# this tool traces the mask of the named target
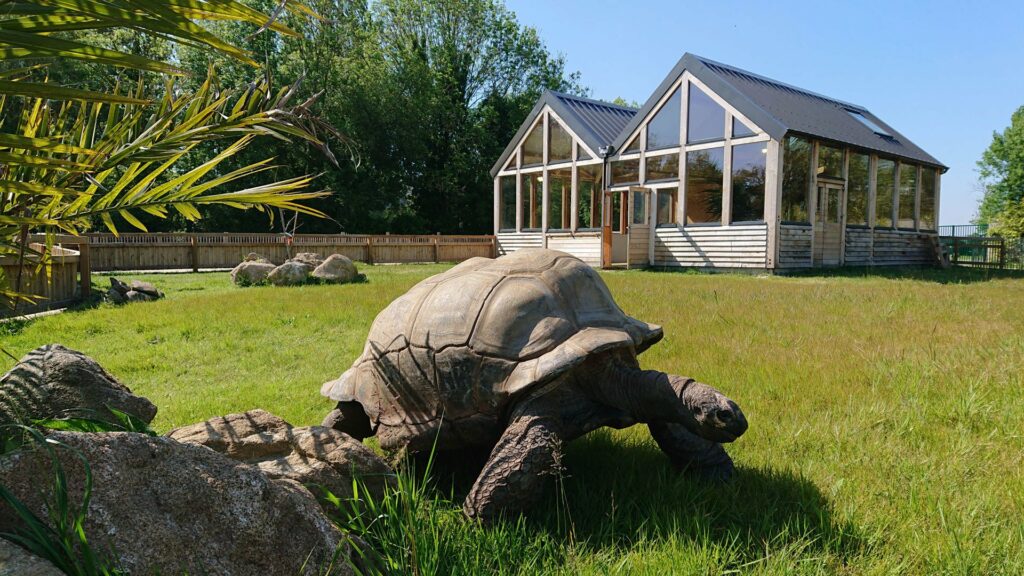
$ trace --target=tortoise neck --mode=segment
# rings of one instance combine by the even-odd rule
[[[679,422],[690,415],[680,400],[689,384],[693,382],[692,379],[673,376],[661,371],[640,369],[635,360],[628,362],[621,359],[616,359],[591,372],[587,376],[596,399],[600,402],[627,412],[642,422],[664,421],[671,422]]]

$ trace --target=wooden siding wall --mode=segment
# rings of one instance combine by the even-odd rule
[[[547,239],[547,247],[551,249],[565,252],[575,256],[593,267],[601,267],[601,238],[600,233],[592,232],[590,233],[562,234],[550,234]]]
[[[35,304],[19,303],[16,311],[19,315],[37,312],[70,303],[79,296],[79,252],[56,246],[52,246],[50,275],[49,279],[45,269],[36,270],[36,263],[28,258],[26,264],[22,267],[21,292],[28,293],[46,297]],[[17,280],[19,269],[16,256],[0,256],[0,263],[7,285],[13,288]],[[9,302],[3,302],[0,312],[0,317],[12,315],[14,311],[9,308]],[[31,244],[37,250],[44,250],[44,245]]]
[[[812,266],[812,229],[808,226],[780,225],[778,268],[807,267]]]
[[[888,230],[875,230],[863,229],[847,228],[845,245],[846,253],[845,263],[852,266],[865,265],[915,265],[924,266],[937,264],[933,242],[936,235],[910,231]]]
[[[518,233],[512,232],[510,233],[499,233],[496,237],[498,255],[505,255],[520,249],[527,248],[540,248],[544,246],[544,235],[539,232],[528,232]]]
[[[708,227],[683,228],[677,226],[656,228],[654,266],[742,268],[765,268],[767,249],[767,227],[764,223],[746,226]]]
[[[122,234],[118,237],[108,234],[90,234],[91,265],[93,270],[202,269],[235,267],[249,252],[256,252],[279,264],[298,252],[315,252],[325,257],[337,253],[365,263],[397,263],[456,262],[479,256],[494,257],[495,241],[493,236],[440,236],[436,235],[408,236],[387,235],[379,236],[357,235],[296,235],[289,244],[285,236],[274,234],[204,234],[169,233],[165,234]]]

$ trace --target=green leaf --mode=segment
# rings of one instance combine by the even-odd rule
[[[0,94],[20,96],[50,100],[71,100],[125,104],[147,104],[146,100],[86,90],[63,87],[47,83],[36,83],[0,80]]]

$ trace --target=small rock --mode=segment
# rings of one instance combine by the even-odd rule
[[[0,378],[0,424],[23,423],[36,419],[78,416],[119,423],[107,407],[131,414],[148,423],[156,416],[157,408],[148,399],[132,394],[130,389],[117,381],[90,357],[57,344],[49,344],[29,352],[9,371]]]
[[[259,263],[272,264],[270,259],[260,254],[254,252],[250,252],[244,257],[243,262],[255,262]]]
[[[123,304],[127,302],[125,295],[127,293],[122,293],[116,288],[112,286],[106,293],[107,300],[114,304]]]
[[[269,275],[275,268],[275,265],[268,261],[252,260],[246,260],[241,263],[231,271],[232,280],[237,285],[242,286],[257,285],[266,282]]]
[[[310,265],[302,262],[293,261],[289,261],[275,268],[269,273],[267,278],[269,282],[277,286],[288,286],[299,285],[305,283],[313,269]]]
[[[133,302],[141,302],[152,301],[158,298],[147,293],[130,290],[125,296],[125,300],[130,303]]]
[[[346,283],[354,281],[358,276],[358,272],[356,266],[348,257],[338,254],[332,254],[317,267],[312,271],[311,276],[325,282],[332,283]]]
[[[115,290],[122,295],[124,295],[131,290],[131,287],[127,284],[114,277],[110,277],[111,289]]]
[[[163,297],[163,293],[158,290],[152,283],[134,280],[130,284],[131,290],[149,295],[155,298],[159,298]]]
[[[323,260],[317,253],[298,253],[288,260],[290,262],[300,262],[309,265],[311,269],[315,268],[321,264]]]
[[[118,567],[129,574],[306,575],[324,574],[336,549],[338,553],[331,575],[348,575],[354,572],[348,561],[358,562],[352,544],[362,546],[360,540],[344,534],[326,517],[309,491],[294,482],[272,481],[255,466],[239,463],[204,447],[136,433],[109,433],[89,434],[54,432],[47,437],[68,447],[53,449],[67,476],[69,501],[75,506],[81,503],[85,471],[80,455],[89,463],[94,484],[83,529],[89,542],[99,556],[115,553]],[[0,482],[40,518],[46,518],[53,473],[50,454],[40,448],[24,448],[0,458]],[[8,507],[0,507],[0,531],[8,532],[22,525]]]
[[[269,478],[295,481],[308,486],[314,494],[322,494],[315,485],[322,486],[339,498],[351,498],[353,475],[357,475],[376,498],[381,498],[386,485],[393,477],[392,471],[382,459],[360,442],[341,432],[319,426],[295,428],[282,419],[266,411],[258,409],[238,414],[232,414],[172,430],[167,436],[181,442],[204,445],[233,459],[258,466]]]
[[[34,555],[26,550],[0,537],[0,576],[66,576],[49,561]]]

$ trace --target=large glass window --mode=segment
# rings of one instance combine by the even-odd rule
[[[677,196],[678,192],[676,189],[666,188],[657,190],[657,202],[656,225],[664,225],[673,224],[675,221],[675,215],[677,203]]]
[[[732,137],[737,138],[753,136],[757,133],[736,117],[733,117],[732,122]]]
[[[793,223],[809,223],[808,206],[808,197],[810,182],[811,158],[811,143],[805,139],[791,136],[786,138],[784,145],[783,170],[782,209],[781,217],[782,221]]]
[[[704,150],[687,152],[686,157],[685,217],[687,224],[721,223],[722,215],[722,206],[724,147]]]
[[[880,158],[877,163],[876,176],[876,197],[875,226],[882,228],[891,228],[893,224],[893,215],[895,188],[895,161]]]
[[[583,161],[592,159],[592,157],[586,152],[582,146],[577,145],[577,161]]]
[[[920,228],[923,230],[936,230],[935,198],[936,194],[936,170],[932,168],[922,168],[921,175],[920,220]]]
[[[541,171],[527,174],[521,174],[521,181],[522,207],[523,221],[522,225],[524,229],[538,229],[542,226],[543,194],[543,179]]]
[[[634,159],[632,160],[623,160],[612,162],[611,167],[611,185],[632,184],[639,183],[640,177],[639,168],[640,170],[640,159]]]
[[[499,229],[504,230],[516,230],[516,176],[504,176],[499,178]]]
[[[645,176],[647,181],[672,180],[678,179],[679,175],[679,154],[674,153],[655,156],[650,156],[646,157],[646,171]]]
[[[547,178],[549,182],[548,195],[548,228],[554,230],[569,229],[571,225],[571,186],[572,170],[568,169],[550,170]]]
[[[681,98],[678,87],[647,125],[647,150],[678,146],[680,142],[680,120]]]
[[[843,179],[843,163],[844,151],[843,149],[820,144],[818,151],[818,159],[817,174],[820,176]]]
[[[577,175],[578,191],[578,228],[601,228],[601,211],[603,205],[601,201],[602,188],[602,165],[592,165],[588,166],[579,166]]]
[[[851,152],[848,165],[847,196],[847,225],[854,226],[868,226],[869,174],[870,159],[868,155]]]
[[[725,126],[725,110],[710,97],[694,84],[690,84],[688,96],[687,142],[691,143],[723,139]]]
[[[643,191],[633,191],[632,208],[633,208],[632,221],[633,224],[642,225],[647,224],[647,205],[648,193]]]
[[[531,131],[523,143],[521,148],[522,166],[526,166],[539,165],[543,163],[543,122],[538,122]]]
[[[917,166],[905,164],[901,164],[900,169],[899,201],[898,206],[898,223],[898,228],[915,229],[915,206],[917,187]]]
[[[549,118],[549,145],[548,152],[549,158],[548,162],[553,163],[571,161],[573,141],[571,136],[559,122],[553,118]]]
[[[732,212],[732,222],[743,222],[760,221],[764,220],[765,184],[767,143],[752,143],[732,147],[732,161],[731,165],[732,175],[731,190]]]
[[[622,152],[624,154],[640,151],[640,139],[637,135],[630,143],[626,145]]]

